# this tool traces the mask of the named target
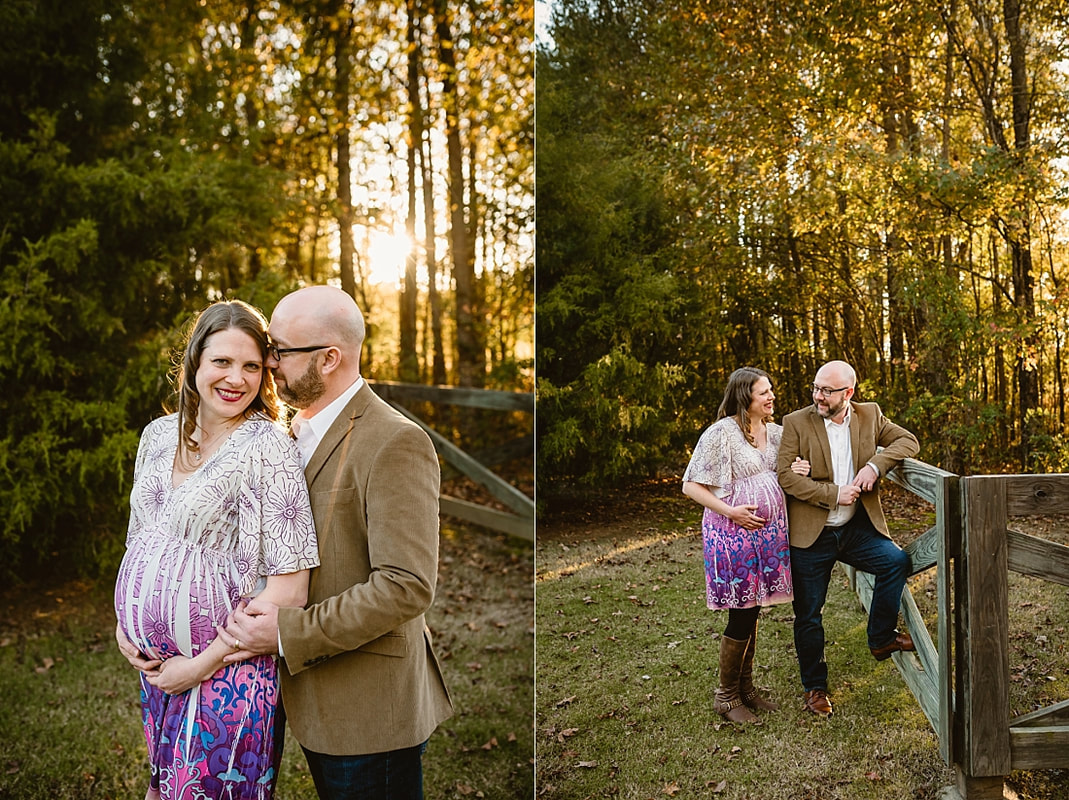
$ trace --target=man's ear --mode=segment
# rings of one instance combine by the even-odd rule
[[[321,370],[323,374],[329,374],[338,368],[341,364],[341,351],[336,347],[330,347],[325,350]]]

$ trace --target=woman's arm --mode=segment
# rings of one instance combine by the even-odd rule
[[[289,607],[303,607],[307,601],[310,570],[306,569],[286,574],[268,576],[265,589],[256,598],[278,606]]]
[[[208,679],[229,662],[224,662],[224,657],[233,654],[234,650],[218,636],[210,645],[193,658],[176,656],[166,661],[154,670],[145,672],[147,682],[169,694],[179,694]],[[309,579],[309,569],[292,573],[268,576],[266,587],[256,598],[280,606],[300,607],[306,604]]]
[[[712,487],[692,481],[685,481],[683,485],[683,493],[705,507],[731,520],[741,527],[750,530],[757,530],[765,524],[766,520],[759,517],[754,513],[759,506],[752,504],[736,506],[731,506],[715,494]]]

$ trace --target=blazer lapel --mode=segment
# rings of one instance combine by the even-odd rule
[[[306,482],[310,487],[333,453],[350,434],[357,419],[364,414],[371,400],[371,388],[365,383],[357,393],[343,409],[320,442],[308,463],[305,470]]]
[[[850,426],[851,452],[851,456],[854,463],[854,470],[855,476],[861,467],[860,424],[856,408],[851,401]]]
[[[830,444],[824,420],[817,411],[815,406],[812,405],[809,419],[812,430],[812,436],[819,443],[820,449],[829,473],[832,474],[833,470],[833,463],[830,448]]]

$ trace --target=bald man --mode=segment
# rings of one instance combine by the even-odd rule
[[[879,499],[879,479],[920,449],[915,435],[885,418],[877,404],[852,402],[856,387],[856,371],[844,361],[832,361],[819,368],[812,386],[813,404],[784,417],[782,439],[777,462],[778,479],[787,497],[790,554],[794,589],[794,639],[805,696],[804,709],[824,718],[831,715],[822,611],[836,560],[875,575],[875,583],[866,636],[872,655],[881,661],[902,650],[915,650],[910,635],[896,630],[902,591],[911,568],[909,556],[892,541]],[[810,461],[809,475],[796,474],[790,467],[797,457]]]
[[[282,608],[255,600],[233,614],[220,635],[236,651],[229,658],[236,661],[255,653],[281,653],[285,663],[280,671],[282,702],[292,730],[304,750],[320,799],[416,800],[423,797],[422,755],[432,731],[453,712],[423,615],[432,603],[437,577],[439,465],[428,435],[376,396],[360,375],[359,363],[364,336],[363,317],[350,295],[332,287],[314,286],[289,294],[278,303],[270,322],[269,362],[281,399],[298,410],[291,425],[304,461],[322,564],[311,573],[307,607]]]

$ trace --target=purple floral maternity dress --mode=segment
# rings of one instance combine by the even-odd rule
[[[172,470],[178,439],[177,414],[152,421],[142,435],[135,466],[126,554],[120,567],[115,592],[116,613],[124,633],[149,657],[166,659],[177,654],[194,657],[216,638],[215,625],[222,624],[240,599],[261,591],[268,575],[289,573],[319,565],[317,546],[303,469],[295,443],[272,421],[258,416],[245,422],[180,486],[172,486]],[[224,667],[194,689],[172,697],[141,679],[142,715],[152,769],[151,782],[165,800],[215,798],[267,800],[273,794],[281,748],[273,733],[278,692],[277,665],[273,656],[261,656]]]
[[[793,600],[785,498],[776,478],[776,460],[782,436],[782,426],[772,423],[767,424],[767,445],[764,453],[748,443],[734,418],[725,416],[704,431],[695,448],[683,479],[713,487],[718,496],[731,506],[757,504],[756,515],[767,520],[762,528],[749,532],[726,517],[706,508],[703,515],[702,526],[708,608],[714,609],[746,608],[784,603]]]

